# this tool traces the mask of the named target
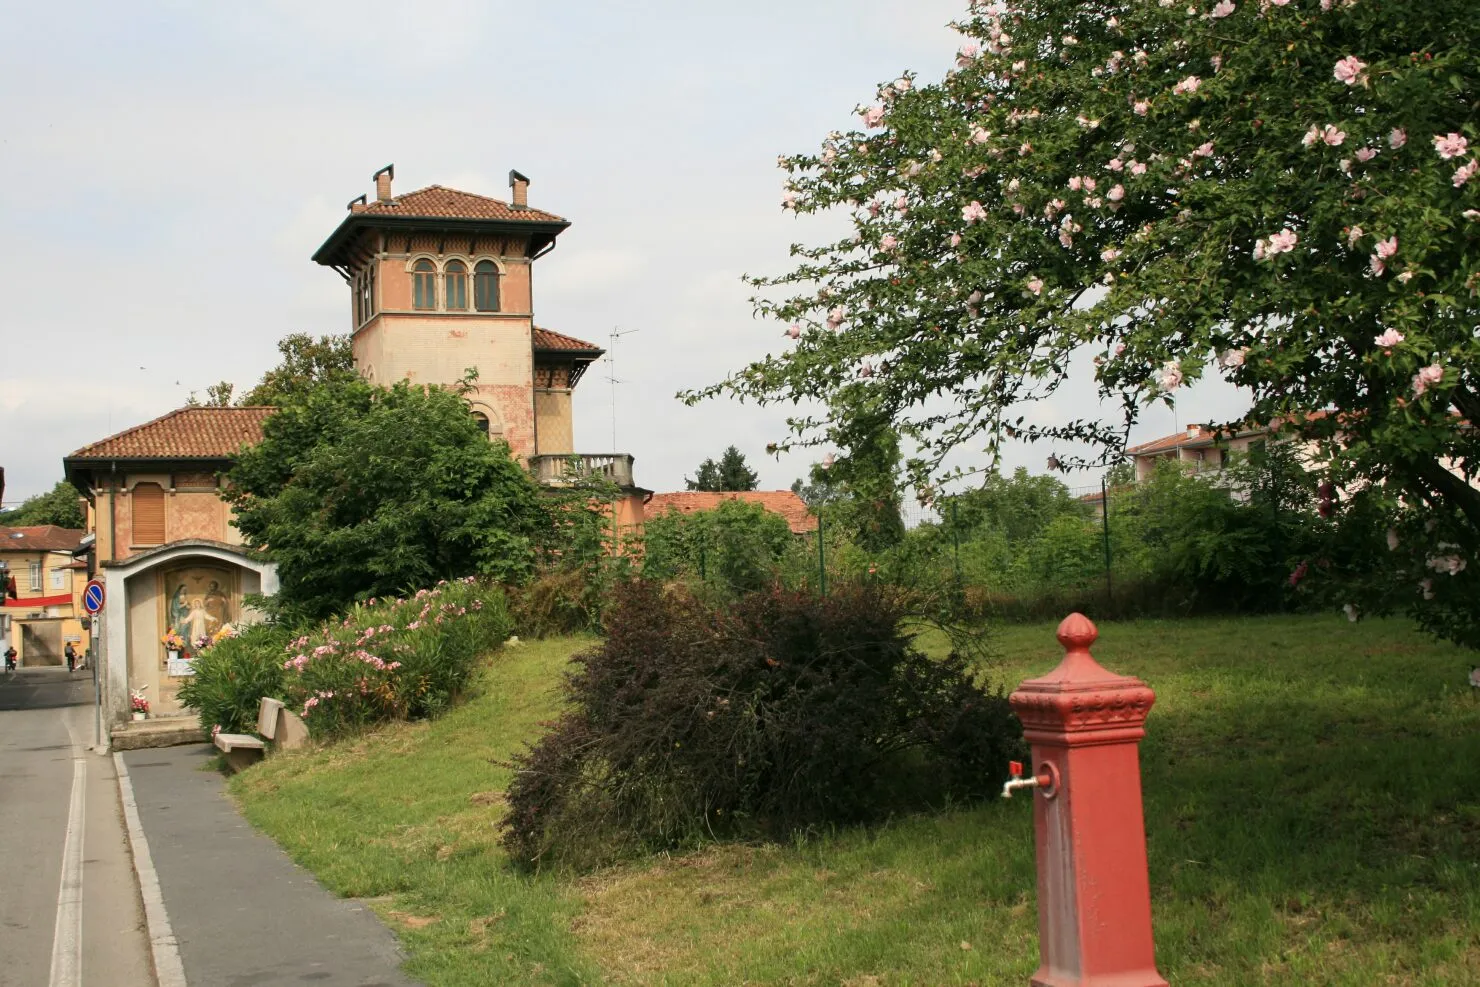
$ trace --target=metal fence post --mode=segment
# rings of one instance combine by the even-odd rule
[[[951,503],[951,523],[954,552],[954,570],[957,593],[961,592],[962,584],[960,561],[960,530],[958,514],[958,502],[952,498]]]
[[[1112,564],[1110,533],[1108,520],[1109,510],[1108,490],[1106,477],[1102,476],[1101,484],[1102,502],[1102,527],[1104,548],[1105,570],[1105,576],[1107,592],[1107,607],[1113,605]]]
[[[819,583],[820,595],[827,596],[827,583],[824,540],[824,529],[823,512],[819,509],[818,516],[817,537],[819,569]]]

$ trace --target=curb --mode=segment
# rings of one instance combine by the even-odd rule
[[[157,876],[140,820],[128,770],[120,752],[113,752],[113,758],[135,875],[142,899],[154,970],[158,987],[187,987],[177,942],[168,918]]]

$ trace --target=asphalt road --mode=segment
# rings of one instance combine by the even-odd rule
[[[141,906],[129,856],[112,759],[90,751],[95,731],[91,672],[66,673],[65,669],[36,669],[0,674],[0,987],[148,987],[153,984]]]

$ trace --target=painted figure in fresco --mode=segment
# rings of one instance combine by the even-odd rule
[[[202,599],[198,597],[190,600],[188,613],[182,625],[176,628],[190,642],[197,645],[200,640],[209,638],[213,630],[213,625],[220,623],[205,610]]]
[[[184,624],[189,615],[190,609],[187,602],[187,591],[185,586],[182,582],[177,588],[168,602],[168,628],[182,634],[184,633]]]
[[[204,608],[216,622],[217,627],[225,626],[230,621],[229,604],[229,598],[222,590],[218,581],[212,580],[204,597]]]

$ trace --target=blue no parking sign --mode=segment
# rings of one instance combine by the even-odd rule
[[[83,593],[83,605],[89,614],[95,615],[104,609],[105,591],[101,581],[95,579],[88,582]]]

